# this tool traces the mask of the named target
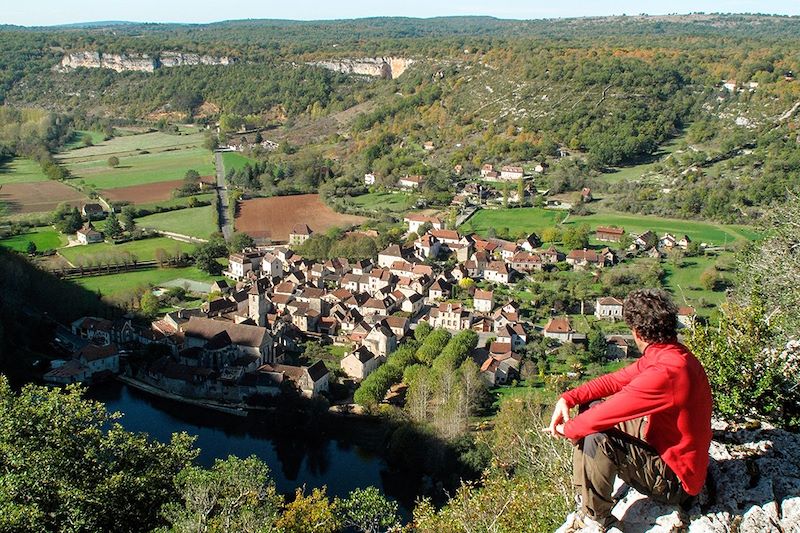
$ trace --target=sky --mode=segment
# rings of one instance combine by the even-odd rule
[[[463,0],[458,1],[412,0],[391,1],[366,0],[264,0],[227,2],[202,0],[93,0],[80,1],[60,0],[39,0],[19,1],[5,0],[0,13],[0,24],[33,25],[50,25],[97,21],[175,22],[198,23],[238,19],[258,19],[262,18],[308,20],[354,18],[377,16],[431,17],[453,15],[486,15],[500,18],[529,19],[647,13],[651,15],[694,12],[761,13],[789,15],[800,15],[800,0],[775,0],[771,1],[745,0],[714,1],[702,0],[643,1],[621,0],[556,2],[536,0]]]

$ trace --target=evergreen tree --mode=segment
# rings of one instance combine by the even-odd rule
[[[105,225],[105,231],[109,236],[113,237],[117,237],[123,233],[122,227],[116,215],[112,209],[109,214],[106,220]]]

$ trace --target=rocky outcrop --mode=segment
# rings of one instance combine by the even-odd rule
[[[691,533],[708,533],[757,532],[784,533],[800,531],[800,435],[768,427],[750,430],[732,427],[722,422],[714,422],[715,437],[710,450],[711,460],[707,485],[692,509],[682,516],[677,509],[655,503],[633,489],[620,490],[621,497],[613,512],[623,523],[625,533],[669,533],[687,530]],[[583,533],[591,533],[587,527]]]
[[[128,71],[151,72],[159,68],[167,68],[194,65],[230,65],[236,60],[225,56],[217,57],[192,53],[186,53],[171,51],[161,52],[157,58],[146,54],[103,54],[96,51],[80,51],[67,54],[63,57],[59,65],[55,66],[54,70],[66,72],[79,68],[105,68],[114,70],[118,72]]]
[[[350,59],[339,59],[309,62],[308,64],[347,74],[351,74],[378,77],[385,79],[395,79],[404,73],[409,66],[413,64],[414,60],[406,58],[388,57],[376,57],[372,58]]]

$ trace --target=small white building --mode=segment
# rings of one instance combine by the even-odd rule
[[[616,298],[612,297],[603,297],[597,299],[595,306],[595,317],[599,319],[608,319],[615,320],[622,319],[623,315],[623,302]]]
[[[523,168],[518,166],[503,166],[501,169],[500,178],[504,180],[514,180],[523,178],[524,174]]]
[[[370,186],[375,184],[376,180],[376,176],[372,173],[366,173],[364,176],[364,181],[365,185]]]
[[[419,188],[424,181],[424,176],[417,175],[415,176],[406,176],[402,178],[398,181],[398,185],[402,188],[407,189],[415,189]]]
[[[473,298],[474,306],[475,311],[485,313],[491,313],[493,306],[493,291],[486,291],[478,289],[476,290]]]
[[[504,284],[508,284],[510,280],[510,272],[506,263],[499,261],[491,261],[485,268],[483,272],[484,278],[488,281]]]
[[[76,232],[76,238],[80,244],[87,245],[92,243],[96,243],[103,242],[104,238],[102,233],[95,230],[91,222],[88,222],[80,229]]]
[[[572,328],[568,317],[556,317],[550,319],[543,331],[544,337],[557,339],[561,342],[570,342],[572,339],[575,332]]]
[[[283,262],[276,256],[271,253],[266,253],[261,261],[261,271],[266,275],[272,277],[282,277],[284,272],[283,267]]]
[[[298,224],[293,228],[289,234],[289,245],[300,245],[310,238],[313,232],[309,226],[305,224]]]

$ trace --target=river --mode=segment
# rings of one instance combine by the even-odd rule
[[[305,486],[309,493],[311,488],[327,486],[329,496],[346,497],[349,492],[356,488],[376,486],[389,497],[399,501],[403,518],[408,519],[413,494],[409,492],[415,484],[409,480],[398,479],[396,475],[389,475],[386,462],[376,453],[346,439],[323,435],[308,437],[295,436],[288,432],[271,431],[266,421],[253,416],[243,417],[227,415],[165,399],[154,397],[116,381],[112,381],[92,386],[86,396],[104,403],[110,412],[119,411],[124,415],[119,422],[129,431],[147,433],[161,441],[168,441],[172,433],[184,431],[197,437],[195,444],[200,450],[199,463],[209,467],[216,459],[235,455],[241,457],[255,455],[267,464],[279,491],[287,495],[293,494],[296,488]]]

